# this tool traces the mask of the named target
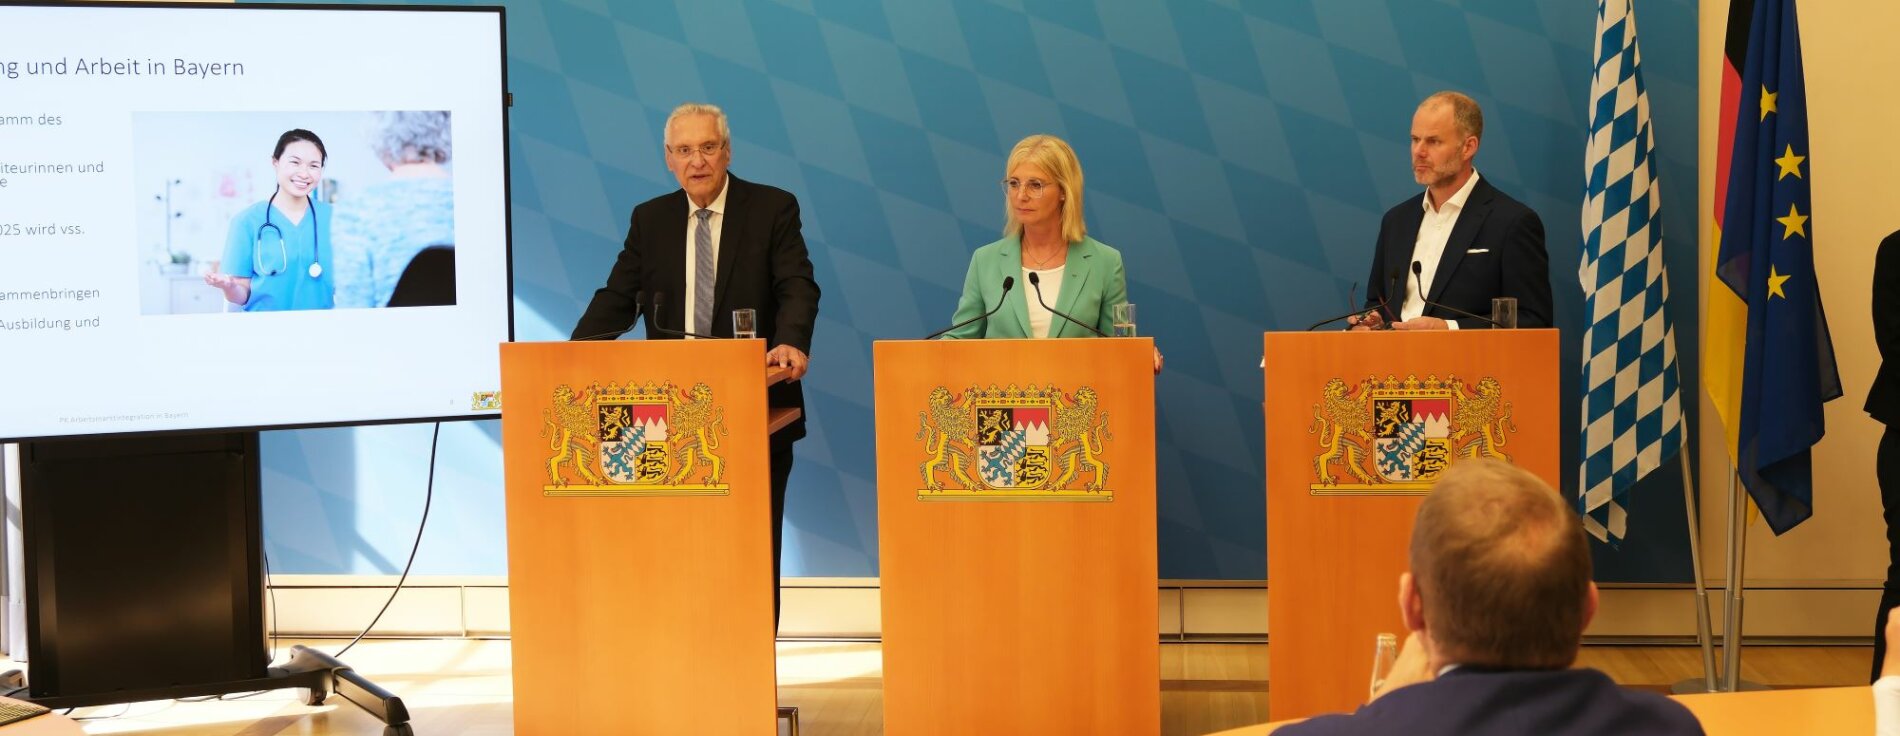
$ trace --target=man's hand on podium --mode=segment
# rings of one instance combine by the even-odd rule
[[[765,356],[767,366],[788,368],[791,372],[786,380],[793,381],[799,380],[808,372],[809,360],[807,355],[795,347],[788,345],[780,345],[771,349]]]
[[[1445,330],[1449,329],[1447,322],[1441,318],[1426,316],[1421,316],[1407,320],[1393,323],[1392,328],[1396,330]]]
[[[1350,331],[1365,331],[1381,329],[1385,323],[1383,315],[1379,310],[1375,309],[1360,315],[1356,315],[1346,318]]]

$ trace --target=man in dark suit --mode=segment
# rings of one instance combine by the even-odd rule
[[[1598,601],[1589,549],[1580,517],[1558,493],[1527,471],[1499,460],[1471,459],[1458,462],[1443,474],[1418,510],[1410,545],[1410,571],[1399,576],[1400,617],[1412,633],[1390,675],[1366,705],[1349,715],[1320,716],[1275,732],[1287,736],[1341,734],[1609,736],[1669,736],[1704,733],[1687,708],[1658,694],[1621,688],[1598,670],[1570,669]]]
[[[1891,609],[1900,605],[1900,430],[1900,361],[1900,300],[1900,231],[1884,238],[1878,247],[1872,285],[1872,313],[1875,342],[1882,361],[1868,395],[1865,411],[1887,427],[1878,446],[1876,469],[1887,530],[1890,561],[1876,622],[1872,677],[1878,680],[1888,645],[1883,635]]]
[[[744,308],[756,310],[757,336],[767,341],[766,365],[788,368],[790,379],[768,388],[768,403],[774,407],[804,407],[799,379],[805,374],[820,294],[802,235],[798,203],[790,192],[730,176],[731,138],[725,113],[713,105],[689,103],[676,108],[665,123],[665,161],[682,188],[635,206],[624,246],[603,288],[599,289],[573,331],[573,339],[611,338],[631,328],[640,311],[647,311],[648,338],[678,337],[681,332],[717,337],[733,337],[732,312]],[[773,569],[775,611],[786,485],[793,461],[792,443],[805,435],[805,418],[801,417],[771,436],[770,449]]]
[[[1450,91],[1431,95],[1416,109],[1411,130],[1411,155],[1415,180],[1427,190],[1388,211],[1383,218],[1368,283],[1366,308],[1378,308],[1348,321],[1356,328],[1373,329],[1389,324],[1394,329],[1469,329],[1489,326],[1486,321],[1470,315],[1490,316],[1494,297],[1517,298],[1519,327],[1549,327],[1552,323],[1552,302],[1543,227],[1535,212],[1496,189],[1476,172],[1472,164],[1483,134],[1482,110],[1469,96]]]

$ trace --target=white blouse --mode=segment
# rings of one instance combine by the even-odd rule
[[[1036,288],[1024,288],[1030,336],[1034,338],[1047,338],[1050,333],[1054,316],[1037,298]],[[1057,304],[1062,285],[1065,265],[1039,271],[1027,267],[1023,267],[1023,283],[1027,286],[1029,273],[1035,272],[1038,276],[1041,290],[1042,300],[1052,306]]]

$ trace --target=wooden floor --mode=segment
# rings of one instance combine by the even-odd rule
[[[372,640],[362,642],[345,658],[353,667],[401,697],[411,710],[418,734],[512,734],[508,642],[491,640]],[[190,703],[170,701],[80,709],[74,712],[89,733],[181,736],[380,735],[382,724],[334,697],[323,706],[304,706],[289,692],[270,692],[243,699]],[[1263,644],[1162,644],[1161,703],[1164,735],[1193,735],[1270,720],[1266,705],[1269,647]],[[873,642],[782,642],[779,646],[780,702],[798,708],[805,736],[856,736],[882,733],[880,646]],[[1743,652],[1742,669],[1745,679],[1783,687],[1865,685],[1872,651],[1866,647],[1750,647]],[[1580,663],[1602,669],[1622,684],[1657,689],[1701,674],[1698,649],[1684,647],[1588,647]],[[333,652],[342,642],[301,642]]]

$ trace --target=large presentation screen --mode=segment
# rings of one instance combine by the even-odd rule
[[[0,5],[0,240],[0,439],[222,428],[252,428],[491,416],[498,414],[498,344],[511,339],[502,12],[498,9],[100,5]]]

